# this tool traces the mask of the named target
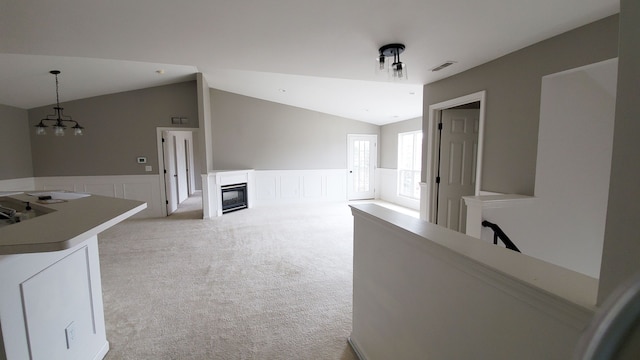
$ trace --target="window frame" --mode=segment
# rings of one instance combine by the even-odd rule
[[[397,196],[408,199],[420,201],[420,181],[422,162],[422,144],[424,137],[422,130],[416,130],[414,131],[402,132],[398,133],[397,176],[397,185],[396,190]],[[411,168],[405,168],[403,165],[407,163],[403,157],[407,155],[404,150],[404,142],[403,138],[407,136],[412,136],[411,163]],[[404,172],[411,172],[413,175],[413,194],[407,194],[402,191],[403,190],[402,181]],[[416,140],[419,140],[419,144],[416,144]],[[416,173],[417,175],[417,182],[416,179]]]

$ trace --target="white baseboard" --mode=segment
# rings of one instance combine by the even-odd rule
[[[347,201],[346,185],[347,177],[346,169],[320,169],[316,170],[255,170],[255,207],[285,204],[319,202]]]
[[[113,176],[72,176],[50,177],[41,177],[35,178],[35,185],[31,189],[40,190],[63,190],[87,193],[104,196],[142,201],[147,203],[148,208],[133,216],[138,218],[163,217],[162,210],[159,175],[115,175]]]
[[[354,339],[353,339],[350,335],[347,340],[349,344],[355,353],[358,359],[361,360],[367,360],[363,353],[361,351]]]
[[[105,341],[105,342],[100,350],[96,355],[93,360],[100,360],[104,359],[110,348],[109,342],[107,341]]]

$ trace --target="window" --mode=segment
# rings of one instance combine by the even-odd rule
[[[354,192],[367,192],[370,188],[370,146],[371,142],[368,140],[353,140],[353,180]]]
[[[412,131],[414,132],[399,133],[398,138],[398,195],[418,200],[420,199],[420,187],[421,165],[422,143],[422,131]]]

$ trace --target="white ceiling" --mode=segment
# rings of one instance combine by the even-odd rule
[[[312,1],[288,0],[120,0],[98,1],[74,0],[22,0],[1,2],[0,12],[0,103],[27,109],[55,102],[55,81],[49,70],[60,69],[60,102],[193,79],[196,72],[204,73],[210,87],[245,95],[377,124],[383,124],[422,116],[422,85],[450,76],[539,41],[618,12],[619,0],[393,0],[334,0]],[[375,74],[375,58],[380,45],[402,42],[407,46],[401,58],[408,66],[409,81],[394,82]],[[454,65],[435,73],[431,69],[448,60],[457,61]]]

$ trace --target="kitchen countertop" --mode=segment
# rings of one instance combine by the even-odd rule
[[[70,248],[143,210],[147,207],[146,202],[93,195],[64,202],[47,204],[39,203],[37,197],[25,193],[6,196],[21,201],[28,201],[37,206],[47,208],[54,211],[25,221],[1,227],[0,232],[0,255],[57,251]]]

